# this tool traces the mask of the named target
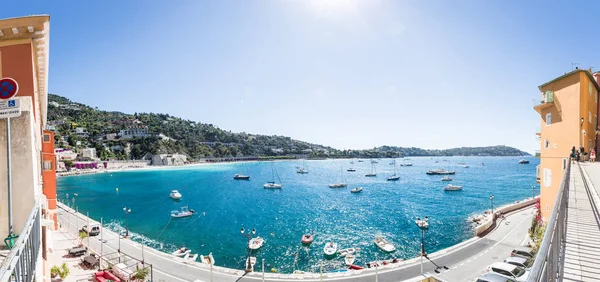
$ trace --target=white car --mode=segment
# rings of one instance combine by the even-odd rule
[[[492,272],[488,272],[477,279],[476,282],[516,282],[516,281],[510,278],[507,278],[499,274]]]
[[[517,281],[518,282],[525,282],[529,275],[529,271],[526,271],[524,268],[510,264],[501,262],[499,262],[491,265],[488,269],[489,271]]]
[[[524,269],[529,271],[532,266],[534,262],[534,259],[532,258],[516,257],[509,257],[503,261],[506,263],[518,266],[524,268]]]
[[[536,257],[534,256],[531,248],[523,247],[519,247],[514,249],[511,252],[511,256],[515,257],[534,258]]]

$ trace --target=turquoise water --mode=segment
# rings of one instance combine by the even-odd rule
[[[282,190],[267,190],[261,186],[272,179],[271,162],[221,164],[164,169],[129,171],[65,177],[60,177],[58,181],[59,199],[64,201],[66,194],[78,193],[75,203],[81,212],[97,220],[103,219],[110,229],[120,231],[125,224],[124,205],[131,209],[129,228],[135,234],[132,239],[140,241],[143,236],[147,244],[168,253],[185,244],[194,253],[207,254],[212,251],[218,266],[242,269],[246,254],[247,240],[240,233],[240,227],[250,230],[255,227],[258,235],[266,239],[264,247],[255,254],[259,259],[264,258],[269,269],[274,266],[280,272],[289,273],[296,269],[308,271],[318,271],[319,260],[323,259],[323,245],[333,239],[341,248],[356,247],[361,248],[356,264],[364,264],[375,259],[376,252],[380,259],[395,257],[406,259],[417,256],[420,244],[420,233],[414,222],[415,217],[430,216],[430,230],[425,233],[426,251],[431,252],[451,246],[472,237],[475,231],[466,218],[490,208],[489,195],[495,194],[494,205],[498,206],[531,196],[538,159],[530,158],[531,164],[520,165],[517,157],[466,157],[432,158],[411,158],[412,167],[397,167],[402,179],[389,183],[385,178],[393,172],[390,159],[378,159],[376,179],[363,176],[372,169],[369,160],[354,165],[358,172],[346,172],[351,160],[328,160],[306,161],[309,174],[296,174],[296,167],[304,165],[302,161],[272,162],[284,185]],[[456,169],[453,184],[463,185],[463,192],[445,192],[441,176],[427,176],[425,171],[437,168]],[[382,254],[373,243],[375,235],[384,235],[398,248],[393,254]],[[198,212],[193,217],[170,220],[170,211],[186,205]],[[315,240],[310,247],[301,247],[301,235],[312,230],[316,233]],[[340,167],[349,188],[329,189],[328,184],[340,181]],[[183,195],[182,201],[174,201],[168,197],[171,189],[178,189]],[[236,181],[231,178],[237,172],[251,175],[251,181]],[[331,269],[342,263],[343,259],[335,259],[328,264]],[[352,194],[349,189],[360,186],[364,188],[362,193]],[[467,162],[471,168],[459,167],[458,162]]]

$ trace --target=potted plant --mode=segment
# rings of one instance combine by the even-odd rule
[[[141,267],[143,268],[136,267],[136,270],[132,278],[136,281],[145,281],[149,274],[149,269],[146,267]]]
[[[61,269],[57,266],[56,265],[52,267],[50,271],[51,278],[55,278],[60,275]]]
[[[70,273],[70,271],[66,263],[61,264],[60,272],[59,276],[62,278],[60,279],[65,279]]]
[[[83,231],[80,231],[79,234],[80,244],[78,245],[83,246],[83,240],[88,237],[87,233]]]

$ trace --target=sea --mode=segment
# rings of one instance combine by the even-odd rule
[[[474,227],[468,218],[491,208],[490,196],[494,195],[493,204],[495,208],[539,194],[534,171],[540,159],[527,157],[531,164],[519,164],[520,157],[413,157],[409,159],[378,159],[375,165],[368,159],[303,160],[230,163],[112,172],[58,178],[58,198],[70,205],[97,221],[103,220],[105,227],[117,232],[123,232],[127,224],[134,240],[168,253],[184,246],[196,253],[206,255],[212,252],[216,265],[243,270],[247,255],[248,233],[255,229],[256,235],[265,238],[264,246],[253,254],[258,260],[265,259],[266,269],[274,269],[281,273],[291,273],[296,270],[318,272],[321,264],[329,270],[343,268],[343,258],[325,258],[323,251],[324,244],[331,241],[338,243],[339,248],[360,248],[355,264],[363,265],[376,259],[408,259],[416,257],[420,250],[421,232],[415,224],[415,218],[429,216],[430,228],[424,233],[425,252],[432,253],[474,237]],[[450,192],[442,190],[447,183],[441,181],[442,176],[425,175],[427,170],[440,168],[457,171],[451,183],[463,186],[463,190]],[[373,243],[375,236],[384,236],[398,249],[392,253],[382,253]],[[187,218],[171,218],[170,213],[184,206],[194,210],[196,214]],[[304,233],[312,233],[316,236],[311,246],[302,246],[301,239]],[[263,185],[269,181],[274,181],[283,185],[281,190],[264,189]],[[177,189],[183,196],[180,201],[169,198],[170,191]],[[400,181],[387,181],[386,177],[394,173],[394,160]],[[233,180],[235,173],[251,175],[250,180]],[[327,185],[345,181],[349,187],[333,189]],[[363,187],[362,193],[349,193],[354,187]],[[305,167],[309,174],[296,173],[298,167]],[[364,177],[373,170],[377,171],[377,177]],[[357,172],[345,171],[353,166]],[[127,216],[124,207],[132,210]],[[410,162],[414,166],[399,166]]]

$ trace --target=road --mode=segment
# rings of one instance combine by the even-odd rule
[[[496,261],[500,261],[508,256],[513,247],[518,246],[525,238],[533,216],[532,207],[510,215],[506,217],[506,222],[501,222],[496,229],[483,238],[475,238],[450,250],[444,250],[434,253],[429,256],[435,263],[441,266],[447,266],[449,270],[442,270],[438,276],[446,281],[472,281],[486,270],[487,266]],[[200,263],[184,263],[172,256],[146,247],[143,253],[144,261],[153,265],[154,275],[154,281],[211,281],[210,268]],[[382,282],[401,281],[414,278],[420,276],[420,265],[418,259],[412,259],[400,265],[390,265],[377,270],[369,269],[353,273],[323,273],[323,281],[375,281],[375,275],[377,271],[378,281]],[[116,233],[103,229],[102,235],[90,238],[90,247],[100,254],[100,238],[104,239],[103,250],[104,254],[116,252],[120,245],[122,252],[141,260],[142,256],[141,244],[132,241],[119,238]],[[245,275],[243,270],[233,270],[215,266],[212,273],[212,281],[262,281],[262,273],[258,272]],[[63,228],[67,228],[72,234],[76,234],[77,227],[86,224],[84,217],[80,215],[79,220],[75,214],[59,208],[59,219]],[[289,275],[267,273],[265,281],[283,281],[298,280],[299,277],[291,280]],[[320,273],[303,275],[302,281],[320,281]],[[435,267],[432,263],[424,261],[424,273],[434,274]],[[255,269],[260,271],[259,261]]]

